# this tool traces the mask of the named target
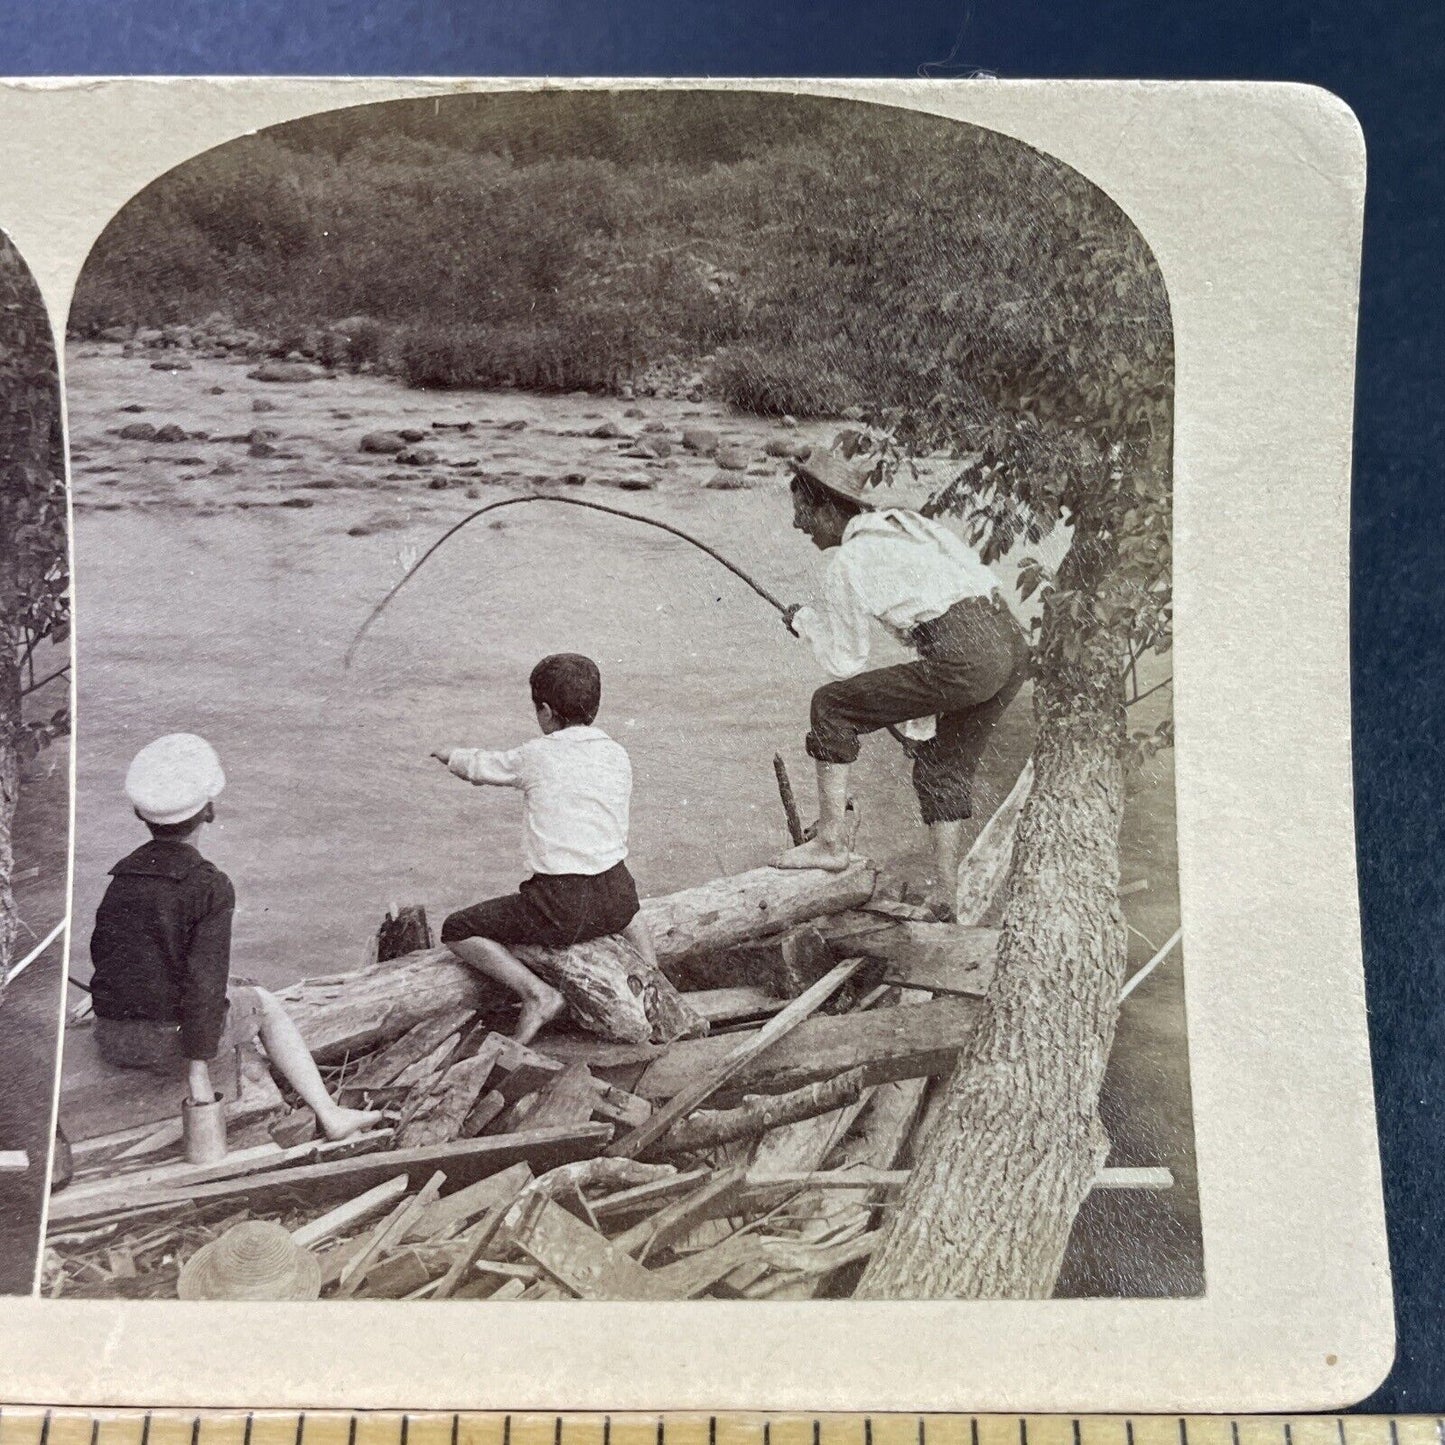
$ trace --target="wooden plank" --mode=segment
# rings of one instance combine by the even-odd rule
[[[968,998],[947,998],[924,1004],[899,1006],[834,1017],[818,1017],[806,1020],[791,1034],[731,1077],[723,1097],[727,1101],[747,1093],[780,1093],[825,1079],[852,1068],[861,1068],[867,1086],[901,1078],[932,1076],[948,1071],[988,1007],[985,1001]],[[636,1085],[636,1093],[656,1103],[671,1098],[719,1065],[740,1035],[681,1042],[653,1061]]]
[[[684,1238],[698,1223],[727,1213],[736,1207],[744,1182],[744,1169],[734,1167],[715,1174],[685,1196],[669,1203],[655,1213],[614,1238],[613,1242],[620,1249],[636,1258],[639,1263],[645,1263],[648,1256]]]
[[[1114,1190],[1131,1189],[1162,1190],[1173,1188],[1175,1180],[1171,1170],[1166,1167],[1120,1167],[1105,1167],[1093,1184],[1093,1189]]]
[[[519,1177],[515,1171],[506,1171],[511,1177],[511,1185],[494,1202],[480,1221],[472,1227],[462,1244],[461,1250],[434,1293],[433,1298],[443,1299],[451,1297],[488,1244],[493,1240],[507,1215],[525,1191],[533,1186],[530,1170],[525,1178]]]
[[[666,1105],[657,1109],[648,1121],[608,1147],[605,1152],[611,1157],[635,1157],[653,1143],[679,1119],[684,1117],[765,1052],[776,1045],[820,1008],[853,974],[862,963],[861,959],[844,960],[757,1032],[745,1035],[710,1069],[670,1096]]]
[[[312,1141],[286,1149],[272,1143],[237,1152],[211,1165],[177,1164],[76,1183],[56,1193],[48,1216],[55,1225],[123,1209],[161,1193],[189,1190],[193,1186],[239,1180],[297,1165],[324,1168],[341,1161],[382,1151],[392,1138],[391,1130],[375,1130],[338,1141]]]
[[[755,1261],[759,1252],[756,1240],[752,1235],[739,1236],[734,1234],[705,1250],[653,1270],[654,1277],[667,1288],[673,1298],[680,1299],[696,1298],[734,1271]]]
[[[435,1171],[418,1193],[400,1203],[392,1213],[375,1228],[363,1250],[346,1264],[339,1277],[337,1295],[340,1299],[353,1297],[364,1281],[369,1266],[389,1245],[399,1242],[420,1211],[435,1200],[446,1177],[443,1171]]]
[[[403,1071],[433,1052],[443,1040],[462,1031],[476,1012],[468,1007],[446,1010],[417,1024],[392,1043],[363,1061],[354,1074],[345,1080],[346,1087],[360,1089],[388,1085],[396,1081]]]
[[[600,1234],[584,1224],[560,1206],[540,1196],[528,1208],[526,1217],[517,1232],[517,1245],[550,1276],[578,1298],[593,1300],[664,1300],[672,1297],[666,1286]]]
[[[490,1081],[508,1104],[515,1103],[528,1093],[538,1090],[561,1073],[567,1063],[587,1060],[563,1060],[499,1034],[489,1034],[482,1047],[497,1050],[497,1066],[500,1082]],[[592,1086],[596,1096],[593,1112],[602,1119],[635,1127],[651,1115],[651,1105],[625,1090],[593,1078]],[[610,1047],[632,1048],[637,1046],[614,1046],[597,1040],[588,1042],[590,1046],[606,1049]],[[664,1052],[667,1046],[644,1045],[650,1056]]]
[[[753,986],[737,986],[686,992],[681,996],[712,1026],[739,1021],[764,1018],[780,1012],[789,1000],[776,996],[764,988]]]
[[[407,1237],[414,1240],[431,1239],[464,1227],[502,1201],[514,1198],[534,1177],[530,1166],[525,1162],[520,1162],[500,1172],[439,1198],[417,1220]]]
[[[593,1215],[600,1222],[608,1222],[640,1212],[647,1212],[684,1194],[709,1177],[712,1172],[709,1168],[699,1168],[621,1190],[590,1202]]]
[[[418,1147],[446,1142],[460,1135],[473,1107],[484,1090],[495,1065],[497,1050],[485,1041],[476,1054],[451,1065],[437,1081],[430,1094],[398,1133],[397,1141],[400,1147]]]
[[[293,1201],[302,1207],[326,1203],[404,1172],[411,1187],[419,1186],[435,1168],[443,1168],[450,1182],[461,1187],[524,1160],[541,1170],[596,1154],[612,1135],[612,1125],[588,1124],[565,1128],[531,1131],[466,1140],[409,1150],[391,1150],[323,1164],[282,1169],[221,1182],[155,1192],[132,1201],[127,1213],[155,1212],[188,1203],[243,1197],[257,1209],[282,1208]]]
[[[393,1205],[407,1190],[407,1175],[400,1174],[362,1193],[291,1232],[292,1241],[300,1246],[309,1248],[334,1235],[340,1235],[381,1210]]]
[[[955,894],[955,915],[961,924],[981,924],[988,915],[1001,891],[1011,865],[1021,815],[1033,786],[1034,764],[1030,756],[1006,798],[981,831],[960,866]]]

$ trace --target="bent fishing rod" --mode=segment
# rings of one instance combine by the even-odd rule
[[[547,503],[577,507],[621,518],[659,529],[695,546],[736,576],[785,617],[788,609],[784,603],[738,566],[711,546],[672,524],[650,517],[592,501],[549,495],[527,495],[506,498],[486,505],[472,512],[444,532],[417,560],[371,611],[354,636],[346,652],[343,665],[348,669],[363,638],[391,601],[432,556],[453,536],[481,516],[508,506],[530,503]]]

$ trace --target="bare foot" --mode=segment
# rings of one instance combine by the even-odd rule
[[[818,869],[831,872],[840,872],[846,869],[850,860],[849,850],[845,842],[830,843],[816,838],[793,847],[772,860],[772,866],[782,869]]]
[[[378,1111],[361,1110],[337,1106],[324,1118],[318,1120],[328,1139],[334,1141],[344,1139],[377,1126],[383,1122],[383,1115]]]
[[[565,1009],[565,1001],[560,993],[545,985],[539,985],[545,992],[524,1000],[512,1038],[519,1043],[528,1044],[548,1024],[560,1016]]]

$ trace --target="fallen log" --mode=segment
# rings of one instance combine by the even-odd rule
[[[392,1041],[421,1022],[448,1011],[493,1009],[510,1000],[444,948],[417,951],[390,961],[376,963],[321,984],[305,979],[279,992],[314,1057],[328,1063]],[[858,906],[871,896],[875,875],[872,866],[860,861],[837,875],[817,870],[759,869],[644,902],[641,916],[650,929],[662,971],[669,976],[691,957],[786,929],[803,920]],[[637,973],[642,960],[621,942],[607,938],[566,950],[526,950],[527,961],[563,991],[574,1011],[584,1007],[580,990],[587,989],[585,1026],[595,1029],[606,1020],[609,1034],[624,1041],[674,1038],[678,1022],[692,1012],[650,977]],[[642,994],[634,994],[627,979],[638,979]],[[604,974],[598,972],[604,955],[612,960]],[[579,980],[570,996],[567,979]]]
[[[782,1093],[860,1067],[866,1086],[895,1079],[934,1076],[952,1068],[958,1052],[970,1038],[987,1008],[985,1001],[959,997],[839,1016],[811,1018],[732,1078],[722,1101],[749,1093]],[[744,1034],[676,1043],[665,1051],[658,1050],[633,1090],[642,1097],[654,1101],[670,1099],[717,1065]]]

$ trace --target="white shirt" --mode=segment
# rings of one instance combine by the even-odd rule
[[[909,510],[887,509],[862,513],[847,524],[840,546],[828,551],[821,599],[800,609],[793,619],[793,631],[810,642],[820,667],[837,679],[851,677],[865,669],[871,649],[870,623],[876,619],[904,643],[913,627],[939,617],[964,598],[989,596],[999,587],[997,578],[966,543],[940,524]],[[935,735],[935,721],[932,717],[904,723],[903,734],[921,741]]]
[[[596,726],[573,726],[540,736],[512,750],[453,749],[447,760],[451,772],[475,784],[516,787],[524,793],[523,862],[532,874],[600,874],[626,858],[632,776],[629,758],[624,748]]]

